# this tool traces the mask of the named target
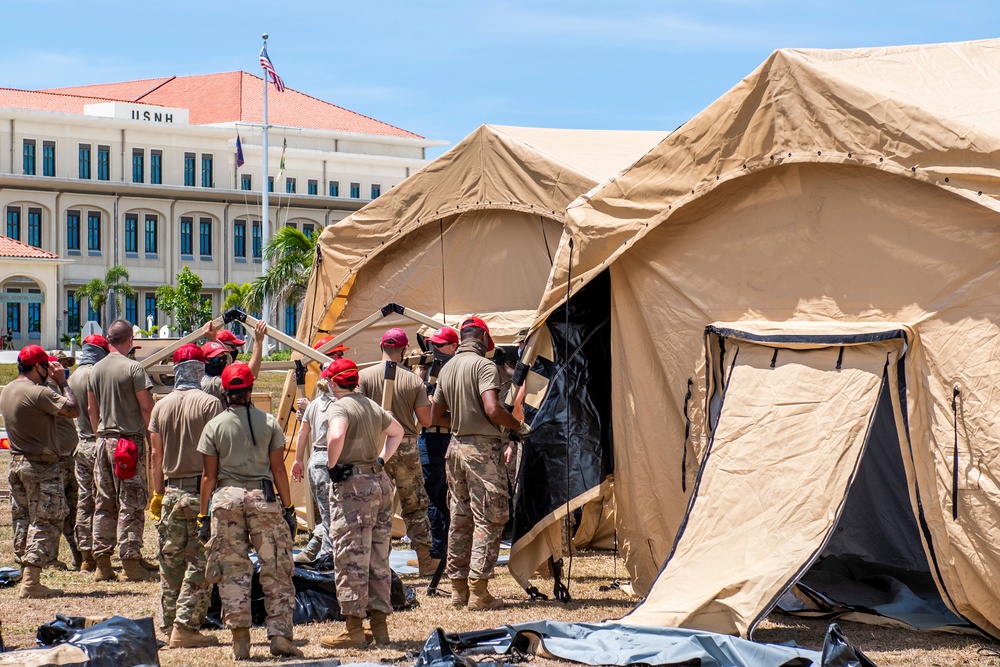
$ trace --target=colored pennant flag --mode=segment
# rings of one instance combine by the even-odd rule
[[[287,147],[287,139],[283,137],[282,151],[279,166],[279,172],[276,181],[280,182],[285,170],[285,154]]]
[[[266,74],[270,76],[277,92],[282,92],[285,90],[285,86],[282,80],[275,70],[266,50],[266,45],[262,47],[260,54],[260,63]]]
[[[240,137],[237,132],[236,149],[236,159],[237,169],[243,166],[245,162],[241,142]]]

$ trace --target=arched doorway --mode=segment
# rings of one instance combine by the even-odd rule
[[[0,331],[3,349],[19,349],[30,344],[42,344],[43,328],[51,328],[54,324],[45,322],[45,313],[46,291],[43,285],[33,278],[22,275],[12,275],[0,281]]]

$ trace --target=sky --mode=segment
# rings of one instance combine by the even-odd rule
[[[780,48],[850,48],[984,39],[998,36],[1000,2],[931,2],[924,0],[699,0],[693,1],[587,0],[450,0],[341,2],[337,0],[238,1],[2,0],[5,23],[0,87],[32,89],[241,70],[260,75],[258,56],[263,31],[269,33],[268,53],[288,87],[453,146],[482,123],[567,128],[673,130],[707,106]],[[448,147],[427,151],[432,158]]]

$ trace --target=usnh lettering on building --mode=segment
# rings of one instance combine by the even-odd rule
[[[53,348],[62,334],[78,332],[83,323],[98,316],[76,290],[116,265],[124,265],[139,296],[124,303],[124,316],[145,329],[150,316],[155,325],[169,324],[154,299],[157,286],[170,283],[185,265],[202,277],[205,297],[220,309],[224,284],[249,282],[260,274],[263,243],[259,194],[265,182],[271,193],[269,217],[273,229],[288,225],[313,235],[356,210],[426,164],[426,148],[444,144],[292,90],[269,95],[270,174],[262,174],[261,118],[262,80],[243,71],[197,76],[171,77],[43,90],[0,89],[0,236],[13,242],[0,257],[0,331],[11,330],[16,348],[34,341]],[[283,305],[277,315],[278,326],[294,333],[300,313]],[[237,168],[235,146],[238,130],[246,164]],[[276,184],[283,141],[286,145],[284,173]]]

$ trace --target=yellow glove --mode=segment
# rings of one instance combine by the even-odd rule
[[[161,521],[162,513],[162,507],[163,495],[155,492],[154,493],[150,502],[149,513],[152,519],[157,522]]]

